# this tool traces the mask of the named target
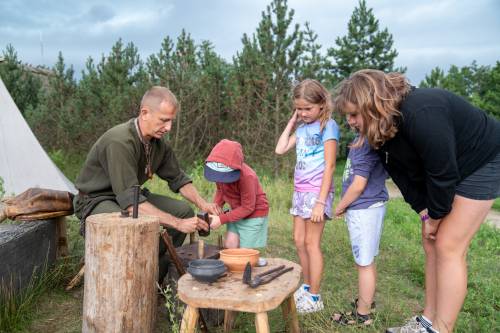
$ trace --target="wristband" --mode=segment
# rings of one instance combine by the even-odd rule
[[[425,215],[420,216],[420,220],[423,222],[427,222],[430,218],[428,214],[423,214]]]
[[[326,206],[326,202],[319,199],[316,199],[315,203],[320,204],[324,206]]]

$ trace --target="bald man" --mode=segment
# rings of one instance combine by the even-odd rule
[[[101,213],[119,212],[123,210],[132,211],[134,185],[142,185],[155,174],[167,182],[169,187],[173,192],[178,193],[202,210],[216,214],[219,210],[215,204],[207,203],[198,193],[192,182],[181,169],[172,149],[163,137],[171,128],[179,108],[177,100],[170,90],[164,87],[155,86],[146,92],[142,99],[138,117],[110,129],[101,136],[91,149],[74,186],[80,191],[74,200],[75,214],[80,219],[83,233],[85,220],[90,215]],[[172,237],[175,246],[180,246],[184,241],[186,234],[200,229],[209,230],[206,222],[197,218],[189,205],[185,202],[164,196],[151,193],[147,189],[143,189],[139,197],[139,214],[156,216],[160,218],[160,223]],[[160,261],[160,281],[166,273],[166,262]],[[160,258],[166,260],[163,256],[165,249],[160,241]]]

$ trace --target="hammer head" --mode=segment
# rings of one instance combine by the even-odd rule
[[[247,262],[247,263],[245,267],[243,275],[242,282],[246,284],[250,284],[250,283],[252,279],[251,275],[252,275],[251,269],[252,270],[250,262]]]

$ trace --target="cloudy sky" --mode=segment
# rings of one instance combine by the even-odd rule
[[[84,0],[0,0],[0,46],[3,51],[8,43],[12,44],[23,62],[52,66],[56,60],[57,54],[61,50],[67,63],[72,64],[79,73],[89,55],[96,59],[109,52],[114,42],[121,38],[126,42],[133,42],[138,48],[144,61],[148,55],[158,52],[165,35],[175,39],[183,28],[197,41],[208,40],[214,44],[217,53],[229,60],[240,50],[242,33],[253,34],[260,20],[261,13],[272,0],[124,0],[118,1]],[[390,0],[367,0],[382,28],[386,27],[393,35],[399,55],[395,64],[408,67],[407,73],[411,81],[417,85],[436,65],[446,70],[452,63],[459,66],[469,65],[474,59],[481,65],[494,65],[500,58],[500,0],[428,0],[412,1]],[[348,21],[357,2],[353,0],[288,0],[289,7],[295,9],[295,22],[302,24],[307,21],[319,36],[318,40],[324,49],[334,46],[335,37],[346,35]]]

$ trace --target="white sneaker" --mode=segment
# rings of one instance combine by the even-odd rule
[[[402,326],[400,327],[394,327],[386,329],[386,333],[425,333],[429,332],[427,330],[418,319],[418,316],[414,316]]]
[[[308,293],[306,290],[305,291],[301,285],[294,293],[294,300],[296,304],[297,304],[302,301],[302,299],[308,295]]]
[[[311,313],[320,311],[324,309],[324,305],[320,295],[320,297],[318,301],[316,301],[312,300],[310,296],[305,296],[296,305],[298,314],[302,314]]]

